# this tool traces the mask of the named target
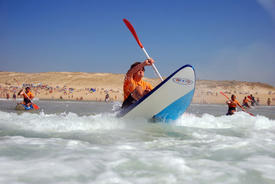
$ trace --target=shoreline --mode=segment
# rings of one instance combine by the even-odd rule
[[[12,98],[13,94],[17,97],[17,92],[24,86],[31,86],[32,92],[39,100],[77,101],[85,101],[104,102],[107,94],[109,97],[108,101],[116,101],[123,102],[123,88],[124,74],[98,73],[66,72],[29,73],[7,72],[0,72],[0,98]],[[275,87],[267,84],[256,82],[234,81],[222,81],[200,80],[196,80],[196,87],[192,103],[195,104],[225,104],[226,98],[218,92],[222,91],[229,97],[233,94],[237,95],[237,99],[241,104],[244,97],[252,94],[259,103],[261,105],[267,105],[267,100],[270,99],[270,105],[275,106]],[[154,88],[156,86],[160,83],[159,79],[153,78],[146,78],[143,80],[150,82]]]
[[[39,105],[40,100],[41,101],[58,102],[65,102],[88,103],[92,102],[99,103],[104,103],[108,104],[115,103],[121,103],[121,101],[108,101],[110,102],[100,101],[84,100],[81,101],[77,100],[67,100],[51,99],[37,99],[39,100],[34,100],[35,103]],[[220,106],[224,106],[223,105],[227,107],[226,103],[197,103],[191,102],[190,106],[191,105],[211,105],[216,106],[216,105]],[[6,101],[13,102],[11,101],[19,102],[22,100],[16,99],[17,100],[12,99],[0,98],[0,101]],[[269,106],[267,105],[258,105],[252,106],[252,109],[259,107],[274,107],[275,105],[273,104]],[[249,109],[251,109],[250,107]]]

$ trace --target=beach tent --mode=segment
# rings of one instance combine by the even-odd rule
[[[91,93],[96,91],[96,89],[92,88],[91,87],[89,91],[91,92]]]

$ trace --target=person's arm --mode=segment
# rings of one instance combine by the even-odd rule
[[[150,92],[153,88],[153,86],[149,83],[147,81],[146,86],[146,88],[144,92],[144,95]]]
[[[127,78],[132,78],[134,73],[135,73],[141,69],[146,66],[151,66],[154,62],[154,60],[152,59],[146,59],[145,61],[134,67],[127,72],[126,75]]]
[[[23,90],[22,88],[18,93],[17,95],[21,95],[21,94]]]

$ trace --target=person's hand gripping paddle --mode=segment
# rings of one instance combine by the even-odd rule
[[[128,28],[129,29],[136,40],[138,44],[141,48],[145,54],[148,60],[149,58],[150,60],[150,57],[143,46],[139,39],[135,30],[131,23],[126,19],[123,19],[124,22]],[[162,82],[163,80],[163,79],[159,72],[158,71],[154,64],[152,64],[152,66],[155,72],[161,80]]]

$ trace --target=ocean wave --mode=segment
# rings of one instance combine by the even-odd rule
[[[207,129],[218,129],[239,128],[250,128],[258,130],[262,129],[266,129],[275,128],[275,120],[272,120],[264,116],[258,115],[254,117],[244,112],[238,112],[234,114],[236,115],[230,116],[225,116],[227,115],[220,116],[216,116],[209,114],[206,113],[201,116],[193,115],[195,114],[186,113],[179,118],[179,119],[174,122],[178,126],[182,126],[198,128]]]
[[[9,112],[4,112],[0,111],[0,125],[2,130],[9,130],[22,131],[46,133],[55,133],[78,132],[86,132],[90,133],[103,131],[107,131],[119,129],[123,129],[127,126],[137,129],[142,127],[137,126],[142,124],[148,127],[151,124],[146,120],[123,120],[116,117],[114,113],[103,113],[86,116],[81,116],[73,112],[69,112],[58,114],[47,114],[43,112],[37,113],[24,113],[20,114]],[[176,127],[184,127],[204,129],[250,129],[254,130],[271,129],[275,129],[275,120],[272,120],[264,116],[257,115],[255,118],[243,112],[239,112],[232,116],[215,116],[208,114],[204,114],[200,116],[194,114],[186,113],[177,120],[171,123],[171,126]],[[158,123],[161,127],[164,123]]]

